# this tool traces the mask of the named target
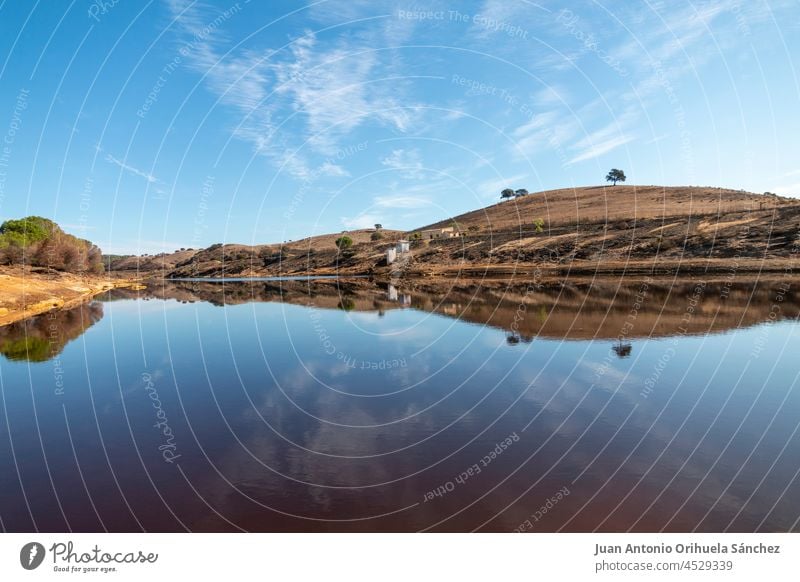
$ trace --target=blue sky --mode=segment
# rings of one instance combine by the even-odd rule
[[[335,0],[319,2],[193,2],[189,0],[33,2],[19,0],[0,3],[0,219],[36,214],[54,218],[69,231],[98,242],[106,252],[157,252],[224,242],[265,243],[368,226],[408,229],[493,203],[503,187],[542,189],[598,184],[611,166],[625,169],[629,183],[720,186],[800,196],[800,5],[795,1],[558,3],[497,0],[472,2]]]

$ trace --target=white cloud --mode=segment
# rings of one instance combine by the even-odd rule
[[[345,169],[341,166],[333,163],[329,161],[325,161],[319,167],[318,171],[320,175],[331,177],[349,177],[350,173]]]
[[[795,197],[796,198],[800,198],[800,182],[794,183],[780,185],[773,188],[774,192],[779,195]]]
[[[614,117],[613,121],[605,126],[586,135],[575,143],[571,145],[569,149],[577,152],[565,165],[569,165],[596,158],[633,141],[634,137],[626,128],[639,116],[635,110],[628,110]]]
[[[596,158],[617,148],[628,143],[634,139],[631,135],[621,135],[597,142],[593,141],[586,143],[586,139],[580,141],[587,144],[583,146],[583,151],[568,161],[567,164],[572,164]]]
[[[545,151],[560,150],[579,133],[581,127],[580,120],[575,115],[567,116],[553,110],[538,113],[527,123],[517,128],[512,135],[515,139],[514,148],[516,157],[529,157]]]
[[[383,45],[373,34],[389,35],[389,29],[358,35],[340,35],[323,42],[310,30],[278,50],[243,49],[226,53],[218,45],[222,32],[215,29],[212,34],[200,34],[219,14],[213,8],[184,0],[170,0],[170,6],[191,49],[187,58],[194,68],[204,75],[207,87],[224,104],[233,108],[239,115],[238,123],[231,129],[234,136],[252,145],[258,153],[267,157],[289,174],[300,179],[307,179],[315,172],[310,160],[315,154],[328,155],[336,151],[341,138],[367,122],[378,123],[400,132],[407,131],[419,114],[414,106],[400,106],[410,101],[399,95],[399,82],[390,86],[375,82],[378,67],[384,74],[396,59],[396,55],[387,55],[389,66],[379,60],[385,54],[372,48]],[[329,166],[322,171],[334,171],[338,175],[346,175]]]
[[[388,156],[381,160],[382,165],[398,172],[406,178],[415,179],[421,178],[424,173],[424,167],[421,156],[418,150],[412,149],[413,150],[396,149]]]
[[[422,197],[417,197],[400,194],[402,195],[390,196],[378,196],[374,198],[374,202],[375,206],[383,208],[391,208],[395,209],[400,208],[408,209],[421,208],[429,206],[433,203],[430,200]]]
[[[341,217],[341,223],[348,229],[361,229],[372,228],[376,224],[383,224],[385,221],[383,216],[375,213],[363,213],[355,217]]]
[[[149,183],[161,183],[159,179],[152,174],[141,170],[116,158],[110,154],[106,154],[105,161],[117,166],[123,170],[131,174],[142,177]]]

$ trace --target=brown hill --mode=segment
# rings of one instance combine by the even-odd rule
[[[541,218],[549,227],[594,223],[611,223],[618,221],[664,219],[674,217],[709,217],[754,210],[764,210],[798,204],[796,200],[735,190],[705,187],[619,186],[596,186],[560,189],[539,192],[502,202],[424,227],[424,229],[452,226],[454,221],[461,229],[500,230],[515,228],[529,229],[534,219]]]
[[[193,277],[241,277],[303,275],[347,275],[366,274],[396,278],[438,275],[491,276],[526,275],[539,271],[549,275],[670,272],[675,271],[701,272],[781,270],[795,267],[800,223],[800,200],[708,187],[596,186],[546,191],[489,206],[406,233],[412,240],[418,230],[455,226],[460,236],[430,240],[413,240],[411,253],[393,266],[386,265],[385,250],[405,233],[383,229],[381,241],[371,241],[373,230],[367,229],[306,238],[288,243],[253,246],[228,244],[141,260],[128,259],[112,262],[110,269],[123,272],[133,269],[174,278]],[[333,242],[345,233],[355,241],[352,248],[340,252]]]

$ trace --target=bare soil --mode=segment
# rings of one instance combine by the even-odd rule
[[[89,300],[97,294],[116,287],[136,285],[134,281],[120,278],[72,274],[47,270],[18,267],[3,267],[0,273],[0,326],[53,310],[73,307]]]

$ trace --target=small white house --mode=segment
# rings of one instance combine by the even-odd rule
[[[396,245],[396,251],[399,253],[406,253],[410,251],[410,244],[408,240],[399,240]]]
[[[397,257],[397,253],[396,248],[390,248],[386,250],[386,260],[387,264],[391,264],[395,262]]]
[[[436,229],[432,229],[424,230],[420,231],[421,238],[424,240],[432,240],[442,238],[449,238],[453,237],[458,236],[453,227],[445,227],[447,228]]]

